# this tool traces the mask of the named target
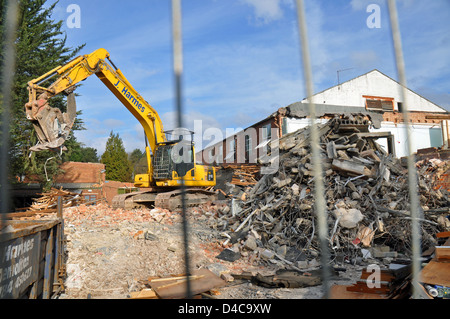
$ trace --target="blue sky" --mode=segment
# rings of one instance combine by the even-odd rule
[[[202,131],[197,132],[197,150],[210,142],[200,138],[208,127],[227,128],[244,128],[276,111],[280,107],[302,100],[305,96],[295,5],[295,0],[183,0],[182,5],[183,10],[184,90],[184,122],[188,128],[194,129],[194,120],[202,120]],[[175,112],[171,36],[170,0],[60,0],[54,11],[54,20],[63,20],[69,46],[86,45],[81,54],[87,54],[99,48],[105,48],[110,52],[111,58],[141,95],[156,109],[164,123],[165,129],[174,129]],[[397,80],[390,32],[388,11],[385,1],[369,0],[305,0],[314,84],[314,91],[318,92],[337,84],[337,70],[350,69],[339,73],[341,82],[376,69]],[[397,4],[403,45],[408,87],[450,111],[450,0],[400,0]],[[106,141],[112,130],[121,137],[128,152],[136,148],[143,150],[145,145],[143,131],[139,123],[96,77],[92,75],[78,90],[77,108],[83,111],[82,117],[88,130],[75,132],[77,139],[86,145],[97,149],[99,155],[103,153]],[[371,13],[366,10],[369,4],[378,4],[380,9],[380,28],[369,28],[366,22]],[[66,22],[72,13],[66,11],[70,4],[77,4],[81,11],[80,28],[70,28]]]

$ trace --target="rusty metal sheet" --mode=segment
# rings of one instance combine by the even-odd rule
[[[62,223],[62,219],[55,219],[53,220],[31,220],[27,221],[19,220],[0,220],[0,243],[13,239],[22,237],[34,234],[40,232],[44,230],[50,229],[57,224]]]
[[[0,299],[10,298],[14,299],[19,297],[38,277],[39,267],[39,259],[41,232],[7,241],[0,242]]]

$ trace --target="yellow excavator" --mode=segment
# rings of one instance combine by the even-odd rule
[[[139,174],[135,176],[134,184],[140,191],[115,196],[113,200],[113,207],[128,209],[144,206],[155,206],[173,210],[181,208],[181,183],[185,185],[185,198],[187,206],[195,206],[215,199],[217,194],[206,189],[216,184],[216,176],[214,167],[196,164],[193,137],[190,131],[190,140],[186,136],[185,132],[164,131],[160,117],[153,107],[137,92],[122,73],[111,60],[108,52],[101,48],[90,54],[79,56],[66,64],[55,68],[43,75],[28,82],[29,101],[25,105],[26,118],[31,121],[35,129],[38,139],[38,143],[29,149],[36,152],[44,150],[64,150],[64,141],[68,138],[76,116],[76,107],[74,90],[80,82],[95,74],[135,117],[144,128],[146,140],[146,154],[148,166],[147,174]],[[60,109],[49,106],[49,100],[60,93],[67,94],[67,112],[63,113]],[[166,135],[173,135],[177,138],[169,141]]]

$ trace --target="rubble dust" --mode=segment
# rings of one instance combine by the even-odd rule
[[[60,299],[126,299],[133,292],[143,290],[148,278],[171,276],[184,273],[184,249],[182,231],[181,214],[159,209],[142,209],[127,211],[112,208],[104,203],[90,206],[82,205],[64,209],[64,215],[66,242],[67,269],[66,288]],[[224,239],[220,232],[210,227],[215,218],[213,214],[214,208],[209,212],[202,210],[189,212],[190,238],[190,251],[191,265],[193,269],[207,268],[224,278],[228,275],[246,272],[255,274],[272,275],[281,265],[268,265],[251,255],[243,256],[238,260],[230,262],[216,258],[224,249],[223,245]],[[266,288],[245,280],[241,281],[232,279],[226,286],[213,291],[213,298],[224,299],[274,299],[322,298],[321,285],[304,288]],[[352,266],[335,282],[353,282],[362,267],[358,266]]]

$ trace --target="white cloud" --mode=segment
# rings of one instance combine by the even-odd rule
[[[243,2],[252,7],[255,11],[255,15],[258,21],[265,23],[268,23],[283,18],[283,11],[281,7],[281,3],[287,1],[277,0],[242,0]]]
[[[359,11],[365,9],[370,2],[370,0],[351,0],[350,4],[352,9],[355,11]]]

